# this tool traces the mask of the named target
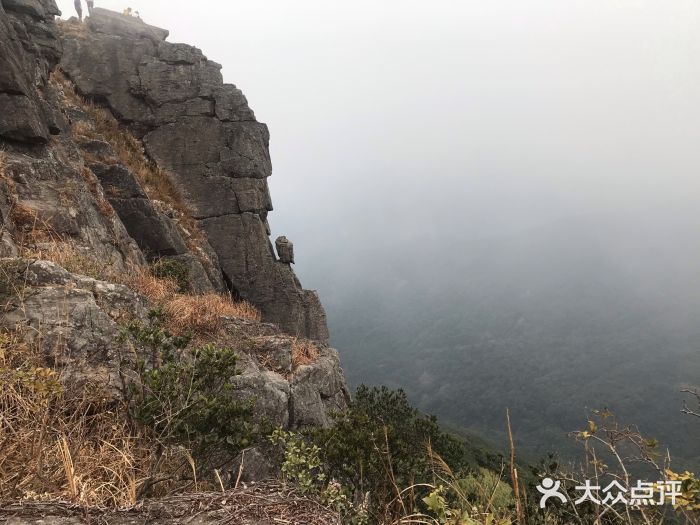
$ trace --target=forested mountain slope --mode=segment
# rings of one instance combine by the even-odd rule
[[[352,262],[342,259],[325,274],[320,270],[317,284],[329,301],[327,305],[335,344],[346,349],[343,358],[350,381],[403,386],[422,409],[435,413],[458,426],[492,436],[505,435],[504,408],[512,410],[516,438],[522,447],[535,455],[567,446],[566,433],[579,427],[588,409],[608,407],[625,422],[633,423],[671,447],[674,456],[698,464],[692,436],[698,425],[681,414],[681,386],[696,383],[700,375],[699,334],[700,234],[693,210],[679,206],[672,215],[660,215],[654,210],[638,213],[578,217],[509,235],[466,242],[438,238],[403,241],[355,257]],[[344,286],[336,274],[342,273],[353,286]]]

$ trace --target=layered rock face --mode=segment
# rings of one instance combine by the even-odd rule
[[[101,205],[103,197],[99,188],[89,189],[84,176],[81,152],[72,137],[68,119],[60,101],[61,95],[49,82],[49,75],[60,59],[62,47],[53,18],[59,12],[53,0],[3,0],[0,4],[0,147],[0,256],[17,256],[16,240],[31,235],[36,242],[59,236],[70,237],[108,266],[122,271],[127,264],[142,264],[144,260],[142,253],[121,222],[112,212]]]
[[[134,19],[96,9],[88,26],[66,23],[60,32],[53,20],[58,11],[53,0],[0,0],[0,330],[17,330],[42,348],[50,366],[58,367],[72,379],[86,378],[117,390],[119,331],[125,319],[148,320],[149,301],[125,286],[85,275],[91,269],[65,269],[60,263],[66,255],[50,251],[69,247],[97,263],[96,274],[110,276],[164,258],[179,261],[187,267],[190,290],[196,294],[230,290],[261,308],[266,320],[278,325],[227,319],[220,344],[241,347],[241,375],[236,378],[238,396],[255,399],[256,415],[282,428],[329,424],[331,412],[345,408],[348,395],[336,351],[328,347],[324,313],[316,294],[302,289],[288,264],[294,259],[289,242],[278,260],[269,240],[266,217],[271,207],[265,178],[270,174],[267,128],[256,121],[240,91],[221,82],[220,68],[192,47],[164,42],[167,33]],[[69,83],[49,74],[60,64],[86,96],[105,106],[142,138],[148,153],[160,168],[167,169],[187,197],[196,221],[205,233],[201,237],[188,230],[182,212],[148,197],[144,184],[107,132],[113,121],[99,123],[100,114],[72,99]],[[293,367],[292,356],[297,334],[317,341],[318,357],[311,363]],[[130,146],[140,153],[140,143]]]
[[[303,289],[290,266],[287,254],[279,254],[284,261],[279,260],[269,239],[268,213],[272,206],[266,179],[271,175],[268,127],[257,121],[242,92],[233,85],[223,83],[220,65],[208,60],[196,47],[166,42],[167,32],[132,18],[96,8],[87,23],[87,30],[64,30],[64,53],[59,66],[75,84],[81,94],[108,107],[117,118],[141,137],[149,157],[170,174],[186,197],[193,214],[217,257],[219,266],[228,287],[236,295],[259,307],[266,320],[277,324],[289,333],[327,342],[328,336],[325,313],[316,293]]]
[[[58,133],[58,124],[48,104],[41,98],[36,90],[36,85],[45,85],[50,72],[60,57],[61,48],[53,23],[54,15],[60,14],[53,0],[9,0],[0,4],[0,114],[2,118],[0,122],[0,137],[5,139],[44,144],[49,141],[50,135]]]

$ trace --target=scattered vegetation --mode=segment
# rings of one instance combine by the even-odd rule
[[[161,259],[152,264],[152,272],[155,278],[173,281],[177,285],[179,293],[185,293],[190,291],[189,275],[189,271],[186,265],[180,261],[172,259]]]
[[[156,484],[171,480],[170,475],[158,477],[157,471],[167,452],[175,447],[185,447],[192,471],[191,481],[195,484],[205,475],[211,475],[219,468],[237,452],[251,444],[253,437],[252,414],[253,402],[240,402],[233,394],[233,381],[238,372],[236,368],[237,358],[233,350],[212,345],[190,346],[191,338],[171,336],[161,325],[162,313],[155,311],[150,316],[151,322],[147,326],[133,322],[125,328],[125,340],[131,343],[132,355],[125,356],[124,363],[134,362],[135,366],[124,366],[123,380],[130,417],[147,430],[152,444],[153,470],[141,487],[139,494],[150,496]]]
[[[434,418],[422,415],[410,406],[403,392],[380,388],[359,387],[349,410],[336,414],[333,428],[312,430],[304,434],[277,431],[272,440],[283,445],[284,455],[282,470],[287,479],[296,483],[305,491],[317,493],[325,501],[346,516],[346,523],[375,523],[390,524],[423,510],[428,510],[421,498],[429,495],[428,485],[436,478],[432,458],[437,456],[435,449],[447,457],[459,472],[466,474],[470,463],[466,447],[457,439],[441,431]]]
[[[71,273],[75,273],[79,275],[85,275],[94,279],[103,279],[106,272],[111,271],[89,254],[86,250],[70,239],[66,240],[57,240],[51,239],[48,241],[34,244],[32,248],[27,248],[26,245],[20,245],[20,255],[28,259],[36,259],[54,262]]]
[[[312,340],[295,338],[292,343],[292,347],[291,351],[292,355],[292,369],[295,370],[300,367],[314,363],[319,358],[319,350],[315,343]]]
[[[0,500],[59,498],[86,505],[129,505],[135,502],[136,490],[149,459],[142,439],[117,413],[119,409],[98,385],[89,385],[84,388],[73,388],[61,375],[61,371],[46,367],[44,358],[38,346],[26,343],[22,333],[5,331],[0,336],[0,454]]]
[[[194,239],[201,238],[198,227],[191,215],[183,196],[172,181],[169,175],[146,157],[143,147],[140,141],[114,118],[109,111],[81,97],[75,90],[74,86],[59,70],[51,74],[52,81],[60,85],[68,103],[81,109],[90,117],[91,122],[77,121],[73,124],[73,133],[80,136],[109,142],[115,150],[121,163],[132,171],[150,199],[165,202],[177,212],[181,225]]]
[[[213,293],[198,295],[179,293],[185,285],[186,273],[177,261],[159,261],[153,266],[131,266],[123,271],[117,271],[101,262],[71,239],[59,236],[30,209],[18,205],[13,208],[15,216],[20,215],[16,220],[26,221],[29,229],[23,233],[20,245],[20,255],[26,258],[53,261],[70,272],[114,283],[125,285],[143,295],[164,312],[164,321],[171,332],[180,335],[190,332],[202,336],[214,336],[224,327],[224,317],[241,318],[258,322],[262,319],[260,312],[247,302],[236,302],[229,295]]]
[[[6,176],[6,169],[8,161],[6,152],[0,149],[0,178],[5,178]]]

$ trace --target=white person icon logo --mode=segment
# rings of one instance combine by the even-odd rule
[[[553,497],[559,499],[563,503],[567,502],[566,496],[559,491],[561,483],[560,481],[555,481],[547,477],[542,480],[541,484],[536,487],[539,492],[543,494],[538,505],[544,510],[547,500]]]

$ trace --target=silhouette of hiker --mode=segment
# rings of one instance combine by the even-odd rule
[[[78,15],[79,20],[82,22],[83,16],[81,0],[74,0],[74,6],[76,11]]]
[[[81,21],[83,20],[83,16],[82,5],[81,0],[74,0],[74,5],[77,13],[80,20]],[[87,8],[88,8],[88,12],[91,16],[94,6],[94,0],[86,0]]]

